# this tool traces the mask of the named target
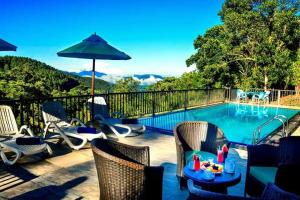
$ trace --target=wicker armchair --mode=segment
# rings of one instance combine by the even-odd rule
[[[207,122],[201,121],[196,122],[184,122],[180,123],[175,127],[174,132],[176,146],[177,154],[177,170],[176,174],[179,180],[181,189],[185,184],[186,186],[186,181],[183,176],[183,169],[186,164],[186,152],[196,150],[200,151],[205,151],[210,153],[217,154],[217,150],[218,146],[222,146],[223,144],[227,143],[227,141],[222,130],[215,125]]]
[[[295,180],[300,180],[300,175],[299,171],[300,167],[300,137],[293,136],[295,137],[289,137],[281,138],[278,146],[273,146],[265,144],[259,145],[250,145],[247,147],[248,153],[248,157],[246,179],[246,183],[245,192],[252,196],[260,196],[265,188],[267,182],[273,182],[282,189],[289,192],[295,193],[300,195],[299,187]]]
[[[132,200],[151,199],[162,199],[162,189],[163,167],[150,167],[149,147],[136,147],[116,142],[111,140],[97,139],[92,141],[92,149],[94,156],[98,176],[100,192],[100,200],[111,200],[128,199]]]

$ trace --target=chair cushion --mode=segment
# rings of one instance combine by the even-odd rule
[[[206,160],[210,157],[214,158],[216,161],[216,155],[212,153],[204,151],[192,150],[194,151],[189,151],[185,152],[185,155],[186,163],[190,163],[188,162],[193,161],[193,158],[194,154],[200,155],[200,160]]]
[[[19,145],[40,145],[44,143],[44,141],[39,137],[20,137],[16,138],[16,144]]]
[[[133,118],[129,119],[125,118],[126,119],[122,119],[122,124],[138,124],[138,119],[137,118]]]
[[[276,167],[269,167],[255,166],[251,166],[250,169],[250,175],[254,177],[258,181],[265,185],[267,185],[267,183],[273,183],[275,182],[275,178],[278,168]]]
[[[77,133],[87,133],[96,134],[97,132],[96,128],[86,127],[78,127],[77,129]]]

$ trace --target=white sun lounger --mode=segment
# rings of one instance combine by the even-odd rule
[[[59,134],[58,136],[62,138],[72,149],[78,150],[85,146],[85,144],[89,141],[91,141],[96,138],[105,138],[106,140],[106,135],[101,131],[97,131],[99,132],[95,134],[91,133],[78,133],[77,130],[77,126],[71,125],[75,122],[79,123],[81,127],[86,127],[79,119],[75,118],[73,118],[69,120],[61,103],[57,101],[50,101],[52,102],[47,102],[43,104],[42,108],[43,116],[46,126],[44,130],[44,138],[46,138],[47,133],[50,132]],[[74,138],[81,140],[81,143],[76,145],[71,141],[69,137]],[[54,136],[52,135],[52,137],[56,137]]]
[[[16,163],[20,159],[22,155],[31,155],[39,153],[46,151],[52,156],[52,151],[48,144],[45,143],[36,145],[18,145],[16,142],[16,138],[21,137],[33,137],[34,135],[30,128],[25,125],[21,126],[20,130],[18,130],[16,120],[12,111],[10,107],[5,105],[0,105],[0,155],[2,159],[6,165],[12,165]],[[12,152],[15,154],[13,158],[14,159],[10,159],[6,156],[5,152]],[[29,136],[22,133],[27,132]]]
[[[145,125],[139,124],[122,124],[122,120],[124,115],[121,113],[113,113],[115,114],[119,114],[122,118],[112,118],[109,114],[107,105],[104,98],[102,97],[95,97],[94,100],[94,119],[97,120],[106,125],[111,129],[113,133],[120,137],[133,136],[138,134],[136,133],[143,133],[146,129]],[[115,127],[122,128],[120,129],[125,129],[125,132],[122,133],[118,131]],[[91,106],[92,99],[90,98],[88,101],[90,106],[90,110],[92,109]]]

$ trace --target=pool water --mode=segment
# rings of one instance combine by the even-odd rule
[[[216,125],[221,128],[229,141],[245,144],[252,144],[253,133],[256,128],[276,115],[283,115],[290,119],[299,112],[299,110],[282,108],[268,107],[257,105],[249,105],[229,103],[230,104],[221,104],[202,108],[192,109],[185,111],[172,112],[165,114],[157,115],[153,117],[141,118],[139,122],[151,128],[165,132],[172,133],[173,130],[177,123],[185,121],[207,121]],[[260,138],[266,137],[282,125],[278,120],[274,120],[262,129]]]

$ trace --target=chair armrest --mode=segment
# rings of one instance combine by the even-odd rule
[[[86,127],[86,126],[82,121],[77,118],[72,118],[70,122],[70,124],[74,124],[72,123],[77,122],[81,125],[80,126]]]
[[[161,200],[162,199],[162,195],[163,177],[164,167],[160,166],[153,167],[155,166],[147,167],[146,165],[145,170],[145,185],[146,199],[153,200],[153,199],[157,200]]]
[[[275,179],[275,184],[280,187],[280,188],[289,192],[295,193],[300,195],[299,187],[299,183],[298,182],[300,179],[300,174],[299,170],[300,168],[300,164],[280,164],[277,171]]]
[[[278,164],[279,151],[279,147],[274,146],[265,144],[261,144],[263,145],[249,145],[247,146],[248,156],[248,166],[277,166]]]
[[[98,120],[105,121],[105,118],[100,114],[95,114],[94,117],[95,120]]]
[[[25,130],[26,130],[27,133],[31,136],[35,136],[32,131],[29,127],[30,126],[24,125],[22,126],[21,126],[18,134],[22,134],[22,131]]]
[[[190,151],[194,150],[190,148],[187,144],[183,144],[180,139],[179,139],[177,134],[174,134],[175,142],[176,146],[180,147],[181,150],[182,148],[182,152]]]
[[[61,120],[57,121],[50,121],[46,122],[45,126],[46,125],[44,129],[44,137],[43,135],[44,139],[46,134],[50,128],[54,128],[56,129],[60,132],[64,132],[61,127],[60,128],[57,124],[61,122]],[[50,127],[51,126],[53,127]]]
[[[176,171],[177,176],[182,177],[183,177],[183,167],[186,165],[185,160],[186,160],[185,158],[185,154],[186,150],[181,142],[177,137],[175,134],[176,153],[177,152],[176,154],[177,158],[177,173]]]

